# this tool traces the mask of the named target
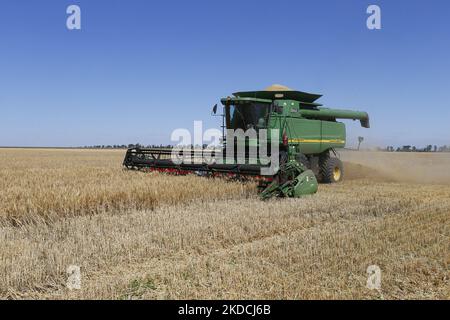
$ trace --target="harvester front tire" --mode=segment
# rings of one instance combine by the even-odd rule
[[[296,161],[304,165],[307,169],[311,169],[311,167],[309,159],[303,154],[300,153],[296,155]]]
[[[279,154],[279,164],[280,166],[286,164],[288,161],[288,153],[285,151],[280,151]]]
[[[343,165],[340,159],[332,157],[330,157],[324,161],[321,167],[321,172],[322,182],[325,183],[336,183],[341,181],[342,180],[344,171],[343,170]]]

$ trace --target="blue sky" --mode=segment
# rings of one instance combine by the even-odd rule
[[[325,94],[320,101],[327,106],[369,111],[372,126],[370,130],[359,128],[358,123],[348,122],[349,146],[355,145],[357,135],[363,135],[369,145],[436,144],[450,144],[450,2],[445,0],[423,1],[332,0],[314,1],[181,1],[107,0],[83,1],[48,0],[36,1],[2,0],[0,6],[0,146],[74,146],[100,144],[168,143],[173,128],[193,128],[193,120],[204,120],[204,127],[218,127],[221,119],[210,117],[210,109],[219,99],[236,91],[261,89],[273,83],[280,83],[296,89]],[[82,30],[69,31],[66,27],[66,9],[71,3],[81,6]],[[371,4],[380,5],[382,15],[382,30],[366,29],[366,8]]]

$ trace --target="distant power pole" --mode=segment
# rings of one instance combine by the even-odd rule
[[[363,141],[364,141],[364,137],[359,136],[358,139],[358,152],[360,150],[360,146]]]

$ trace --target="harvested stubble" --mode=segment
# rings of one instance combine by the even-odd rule
[[[220,180],[212,180],[198,184],[196,176],[168,176],[150,173],[123,171],[120,164],[125,151],[50,150],[5,149],[0,151],[0,224],[8,224],[21,225],[25,223],[40,221],[53,221],[58,218],[65,217],[134,210],[152,209],[161,204],[175,205],[193,200],[222,199],[247,196],[253,193],[254,186],[249,184],[235,184]]]
[[[145,298],[265,298],[278,299],[343,298],[372,299],[449,298],[450,230],[450,185],[424,185],[376,181],[348,172],[355,178],[336,185],[321,185],[317,195],[300,199],[287,199],[262,202],[248,195],[255,191],[234,183],[226,183],[221,187],[230,188],[226,199],[217,199],[212,190],[221,181],[190,178],[190,188],[203,191],[199,202],[188,197],[172,202],[161,202],[151,210],[134,210],[65,216],[50,223],[45,220],[19,226],[0,226],[0,298],[103,298],[112,299]],[[81,155],[76,162],[89,158],[84,164],[95,172],[104,169],[104,164],[115,166],[123,154],[94,152]],[[72,264],[79,265],[82,271],[82,289],[70,291],[65,287],[67,267]],[[380,291],[366,289],[367,267],[373,264],[380,266],[382,273],[382,287]],[[178,193],[180,186],[174,183],[180,178],[155,175],[150,179],[166,179],[165,192]],[[61,162],[36,156],[42,167],[59,167]],[[350,171],[361,167],[350,165]]]

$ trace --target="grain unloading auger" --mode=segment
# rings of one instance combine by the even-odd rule
[[[343,177],[343,164],[336,156],[335,148],[345,147],[346,137],[345,125],[337,120],[342,119],[360,120],[362,127],[369,128],[369,115],[365,112],[333,109],[325,108],[315,102],[321,95],[292,90],[281,85],[274,85],[262,91],[237,92],[231,97],[220,99],[224,108],[223,117],[223,128],[228,130],[223,136],[223,145],[221,150],[209,151],[194,149],[134,148],[128,149],[123,164],[127,169],[160,171],[175,174],[188,174],[193,173],[204,176],[224,176],[235,179],[259,181],[260,198],[265,199],[272,197],[299,197],[317,192],[318,182],[333,183],[341,181]],[[243,156],[238,155],[236,136],[230,136],[229,132],[239,130],[247,132],[252,130],[257,135],[249,135],[244,140]],[[262,149],[266,152],[272,163],[253,156]],[[232,144],[233,159],[224,157]],[[188,156],[189,161],[180,161]],[[273,159],[277,160],[274,166]]]

